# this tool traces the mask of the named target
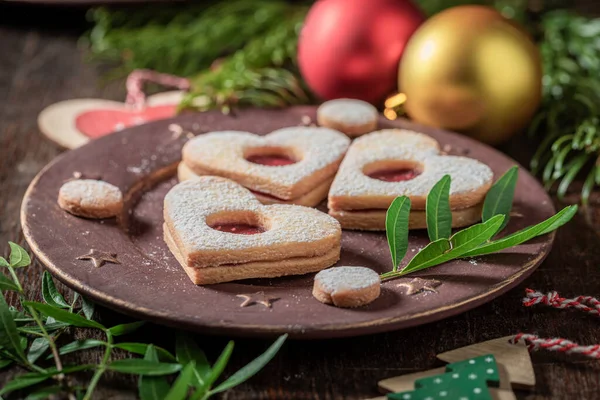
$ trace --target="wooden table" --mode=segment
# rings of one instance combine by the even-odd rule
[[[565,337],[582,344],[600,343],[600,325],[597,318],[572,311],[560,311],[543,307],[529,309],[521,306],[525,287],[546,291],[555,290],[566,296],[582,294],[600,295],[600,242],[593,222],[600,208],[592,206],[559,231],[553,251],[541,267],[522,285],[493,302],[456,317],[418,328],[359,338],[308,342],[304,341],[288,342],[277,357],[257,376],[222,397],[234,399],[361,399],[377,396],[377,380],[439,366],[435,354],[466,345],[519,332],[532,332],[544,337]],[[85,25],[84,9],[38,8],[3,3],[0,9],[0,253],[7,256],[9,240],[25,245],[18,219],[21,199],[30,181],[43,166],[63,151],[41,136],[36,125],[37,114],[45,107],[57,101],[81,97],[95,97],[124,100],[124,89],[122,81],[100,87],[101,74],[91,65],[85,63],[76,42]],[[534,353],[533,358],[538,383],[533,393],[518,392],[521,399],[597,399],[600,395],[600,363],[584,359],[563,357],[548,353]],[[136,399],[136,379],[130,376],[106,374],[96,392],[99,399]],[[236,340],[236,349],[226,373],[231,373],[264,350],[269,342],[253,340]],[[148,341],[172,349],[173,330],[157,326],[147,326],[127,339],[131,341]],[[32,267],[18,271],[26,289],[32,296],[39,296],[42,267],[37,260]],[[226,343],[227,338],[198,336],[197,341],[213,361]],[[532,146],[522,139],[517,139],[502,149],[525,164]],[[99,362],[101,351],[88,350],[64,357],[71,363]],[[106,309],[100,309],[96,318],[108,325],[128,321],[128,318]],[[0,371],[0,386],[22,370],[13,367]],[[61,339],[65,343],[90,333],[79,331]],[[89,376],[81,375],[81,383],[87,382]],[[126,353],[115,353],[120,358]]]

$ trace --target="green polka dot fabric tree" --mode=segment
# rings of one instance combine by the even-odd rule
[[[446,365],[446,373],[420,379],[415,381],[415,390],[407,392],[388,394],[387,399],[392,400],[493,400],[488,387],[499,387],[500,381],[497,364],[494,356],[490,354]]]

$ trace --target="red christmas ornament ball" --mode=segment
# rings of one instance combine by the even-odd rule
[[[299,38],[298,51],[298,58],[301,74],[311,89],[322,99],[353,98],[375,103],[380,102],[395,89],[397,81],[398,64],[408,39],[425,19],[420,9],[409,0],[319,0],[309,11]]]

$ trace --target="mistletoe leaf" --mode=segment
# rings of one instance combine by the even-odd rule
[[[128,334],[135,331],[145,324],[147,322],[143,321],[139,321],[137,322],[129,323],[125,324],[117,325],[110,328],[107,330],[114,336],[119,336],[123,335]]]
[[[26,359],[25,355],[21,347],[19,335],[17,328],[7,303],[2,293],[0,291],[0,346],[14,354],[20,359],[25,361]]]
[[[67,308],[71,307],[67,303],[64,298],[57,289],[49,272],[45,270],[42,277],[42,297],[46,303],[54,307],[61,308]]]
[[[429,237],[432,242],[444,238],[450,238],[452,227],[452,214],[450,209],[449,196],[451,181],[450,175],[444,175],[433,187],[429,193],[426,200],[426,215],[427,229]]]
[[[62,355],[71,353],[77,351],[106,345],[106,343],[100,340],[92,339],[85,339],[81,340],[77,340],[73,342],[67,344],[63,346],[59,349],[59,354]]]
[[[387,239],[392,259],[393,270],[396,271],[400,262],[404,257],[408,248],[408,242],[409,220],[411,201],[407,196],[402,196],[394,199],[387,211],[386,216],[386,231]]]
[[[529,227],[497,240],[487,243],[472,250],[464,254],[463,257],[473,257],[492,253],[521,244],[533,238],[550,232],[557,229],[572,219],[576,213],[578,208],[576,205],[565,207],[565,208],[555,215],[540,223]]]
[[[10,279],[4,275],[0,274],[0,290],[7,291],[5,290],[15,291],[19,291],[19,287]]]
[[[170,386],[165,377],[159,376],[140,376],[138,386],[139,395],[141,400],[163,400],[169,391]],[[153,345],[149,345],[144,356],[144,360],[155,362],[159,362],[158,354]]]
[[[195,364],[193,360],[188,364],[187,364],[181,373],[175,381],[173,385],[167,394],[164,398],[164,400],[185,400],[190,386],[194,378]]]
[[[180,364],[172,363],[164,363],[140,359],[122,359],[113,361],[108,365],[108,369],[119,372],[140,375],[144,375],[155,376],[172,374],[180,371],[182,366]]]
[[[205,387],[209,389],[220,376],[228,363],[234,347],[234,342],[230,340],[213,366],[211,371],[206,379]]]
[[[46,374],[38,373],[30,373],[28,374],[18,375],[10,381],[4,385],[0,392],[0,396],[10,392],[32,386],[42,382],[52,377]]]
[[[31,264],[31,260],[29,254],[20,246],[12,242],[8,242],[11,250],[9,261],[10,259],[10,266],[14,268],[18,268],[25,267]]]
[[[50,345],[48,341],[45,337],[39,337],[34,339],[28,351],[27,358],[30,363],[35,363],[39,357],[41,357],[48,349]]]
[[[518,166],[513,166],[494,183],[488,192],[484,201],[482,213],[482,220],[484,223],[496,215],[504,215],[504,221],[498,231],[501,231],[507,224],[509,220],[509,215],[512,208],[515,189],[518,178]]]
[[[203,386],[205,377],[210,373],[210,365],[204,353],[190,336],[181,332],[178,332],[176,338],[176,356],[179,363],[183,365],[187,365],[193,361],[194,365],[193,376],[194,374],[194,386]]]
[[[212,394],[220,393],[236,386],[246,381],[260,371],[277,353],[287,338],[287,334],[284,334],[277,339],[264,353],[236,372],[210,392]]]
[[[437,245],[428,246],[421,250],[401,272],[404,274],[410,273],[443,263],[457,258],[473,250],[492,237],[501,225],[504,219],[504,215],[496,215],[487,221],[470,227],[460,231],[455,234],[448,240],[448,245],[443,244],[442,239],[433,243]]]
[[[39,311],[48,316],[52,317],[58,321],[66,323],[77,327],[94,328],[105,330],[106,328],[98,322],[86,319],[80,315],[68,312],[50,305],[36,302],[27,301],[23,302],[23,306],[31,307]]]
[[[82,310],[85,316],[88,320],[91,320],[93,316],[95,306],[93,302],[85,297],[81,295],[82,305]]]
[[[145,355],[147,351],[149,345],[145,343],[122,342],[124,343],[118,343],[113,345],[114,347],[122,349],[136,354]],[[155,350],[158,354],[161,361],[177,362],[176,358],[169,352],[163,348],[157,346],[153,346]]]
[[[24,400],[45,400],[52,397],[51,395],[60,393],[64,388],[60,385],[51,385],[53,386],[48,386],[40,389],[28,395]]]

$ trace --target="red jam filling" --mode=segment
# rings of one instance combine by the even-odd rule
[[[407,181],[412,179],[419,175],[419,172],[413,169],[393,169],[391,170],[385,170],[375,171],[367,176],[375,179],[388,182],[394,182]]]
[[[249,189],[252,193],[256,195],[260,195],[264,197],[269,198],[273,200],[281,201],[285,201],[285,200],[280,198],[273,195],[262,192],[256,191]]]
[[[216,230],[224,232],[245,235],[251,235],[263,233],[265,231],[261,227],[245,224],[228,223],[226,224],[219,224],[210,227]]]
[[[257,164],[269,166],[283,166],[293,164],[297,162],[284,155],[254,155],[248,157],[247,161]]]

